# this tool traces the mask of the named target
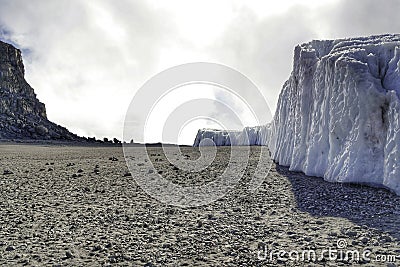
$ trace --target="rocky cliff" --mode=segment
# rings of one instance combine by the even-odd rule
[[[38,100],[32,87],[28,84],[24,78],[24,67],[21,56],[21,51],[9,44],[0,41],[0,140],[8,140],[12,139],[27,140],[49,140],[72,141],[83,141],[84,139],[70,132],[65,128],[51,122],[47,119],[45,105]]]

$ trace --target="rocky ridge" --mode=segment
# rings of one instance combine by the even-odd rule
[[[27,82],[24,77],[25,72],[20,50],[7,43],[0,41],[0,140],[48,140],[71,141],[82,141],[87,140],[72,133],[65,128],[52,122],[47,119],[45,105],[38,100],[33,88]]]

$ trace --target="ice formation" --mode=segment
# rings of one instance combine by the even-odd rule
[[[235,145],[235,146],[242,145],[265,145],[267,142],[265,133],[267,132],[266,129],[269,125],[264,125],[266,126],[246,127],[241,131],[230,130],[208,129],[200,129],[197,134],[194,142],[194,146],[199,146],[202,140],[211,139],[215,145],[220,146],[224,146]],[[201,145],[211,145],[211,142],[207,142]]]
[[[281,165],[289,166],[290,170],[301,171],[308,175],[320,176],[329,181],[362,183],[389,188],[400,196],[400,35],[382,35],[367,37],[320,41],[313,41],[295,47],[293,70],[288,80],[284,85],[279,98],[277,109],[272,122],[267,125],[250,128],[246,128],[242,131],[230,131],[230,139],[227,131],[199,130],[193,145],[197,146],[205,138],[213,139],[216,145],[239,145],[243,144],[258,145],[268,145],[274,160]],[[243,137],[248,132],[249,142],[245,142]]]

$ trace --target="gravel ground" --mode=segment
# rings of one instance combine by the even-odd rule
[[[321,178],[309,177],[274,164],[261,187],[253,195],[245,188],[254,170],[260,148],[252,146],[252,155],[244,177],[235,189],[222,198],[208,205],[191,208],[180,208],[161,203],[146,194],[135,182],[128,171],[121,148],[111,147],[77,147],[4,144],[0,149],[0,266],[26,265],[69,266],[275,266],[397,266],[400,262],[400,198],[387,190],[357,185],[347,185],[324,182]],[[180,184],[201,184],[219,175],[227,165],[230,149],[225,147],[218,149],[216,160],[208,169],[197,173],[184,172],[171,166],[160,148],[149,148],[149,155],[156,169],[169,179]],[[327,251],[324,258],[314,261],[309,257],[302,261],[302,252],[314,251],[319,259],[322,250],[338,250],[338,259],[329,259]],[[187,160],[197,159],[200,155],[197,148],[181,148]],[[348,251],[360,253],[360,261],[350,255]],[[145,159],[139,156],[135,158],[139,167]],[[368,258],[363,260],[361,254],[369,251]],[[278,254],[279,249],[290,253],[284,254]],[[340,252],[349,254],[348,258],[341,256]]]

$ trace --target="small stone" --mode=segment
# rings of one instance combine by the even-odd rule
[[[72,258],[74,257],[72,253],[70,251],[66,251],[66,257],[67,259]]]
[[[385,236],[381,237],[380,241],[383,243],[387,243],[392,242],[392,238],[389,236]]]
[[[131,176],[131,173],[129,172],[127,172],[122,176],[126,177]]]
[[[116,259],[115,256],[109,256],[109,259],[110,263],[116,263]]]
[[[101,245],[97,245],[93,247],[92,251],[99,251],[103,250],[103,247]]]
[[[15,247],[10,245],[11,246],[7,246],[5,250],[7,251],[11,251],[15,250]]]
[[[79,173],[83,173],[83,171],[84,170],[80,169],[76,172]]]
[[[8,175],[13,174],[13,172],[9,170],[4,170],[3,173],[3,175]]]
[[[164,243],[162,246],[162,248],[167,248],[171,247],[171,244],[169,243]]]
[[[347,236],[351,237],[355,237],[359,234],[355,231],[350,231],[346,233]]]

